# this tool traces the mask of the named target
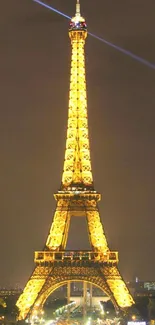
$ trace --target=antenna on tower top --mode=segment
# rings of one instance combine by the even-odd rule
[[[76,7],[76,16],[81,16],[80,11],[80,4],[79,0],[77,0]]]

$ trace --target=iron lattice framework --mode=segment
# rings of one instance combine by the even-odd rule
[[[54,217],[44,250],[40,252],[35,252],[35,261],[36,265],[34,271],[26,285],[24,290],[17,302],[20,312],[19,319],[25,319],[29,313],[33,314],[37,310],[41,310],[45,301],[50,294],[61,285],[71,281],[79,280],[89,282],[101,288],[110,298],[117,309],[123,309],[131,306],[134,302],[121,276],[117,267],[118,259],[118,253],[110,251],[107,242],[101,222],[98,207],[98,202],[101,196],[94,189],[91,165],[89,144],[88,129],[86,86],[85,73],[85,65],[84,46],[87,35],[87,27],[84,19],[81,15],[79,2],[77,2],[76,11],[76,15],[72,19],[70,23],[69,34],[71,41],[72,51],[68,121],[66,148],[64,165],[61,188],[55,196],[57,205]],[[70,218],[76,215],[80,217],[84,216],[87,220],[90,242],[92,251],[72,252],[65,251],[70,222]]]

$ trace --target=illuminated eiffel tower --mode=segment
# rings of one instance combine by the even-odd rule
[[[22,293],[17,302],[20,312],[19,319],[24,319],[29,315],[41,310],[46,300],[51,293],[59,287],[72,281],[81,281],[91,283],[97,286],[105,292],[109,297],[117,310],[125,309],[133,305],[134,302],[121,276],[117,267],[118,261],[118,252],[113,252],[109,249],[100,218],[98,207],[98,202],[100,199],[100,195],[94,188],[91,165],[88,131],[87,105],[85,71],[85,59],[84,50],[85,40],[87,36],[87,28],[85,20],[80,13],[80,5],[78,0],[77,0],[75,17],[71,18],[69,29],[69,35],[72,47],[71,64],[70,89],[69,98],[68,123],[66,147],[62,181],[60,189],[54,196],[57,202],[56,210],[54,216],[51,228],[47,240],[46,245],[43,251],[35,252],[35,268]],[[91,251],[65,251],[70,223],[70,218],[75,216],[86,217],[91,248]]]

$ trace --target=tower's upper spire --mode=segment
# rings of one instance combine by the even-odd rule
[[[76,11],[75,16],[71,18],[69,31],[84,31],[86,32],[87,28],[86,22],[84,17],[81,16],[80,7],[80,0],[76,0]],[[75,36],[75,35],[76,34],[72,35]],[[86,33],[85,34],[86,37]]]
[[[72,48],[71,67],[70,89],[69,98],[69,103],[68,124],[66,145],[64,166],[62,180],[62,184],[61,189],[70,190],[71,188],[78,189],[84,188],[88,188],[89,190],[93,188],[93,182],[91,166],[89,143],[88,129],[87,106],[86,86],[85,69],[85,61],[84,48],[85,40],[87,36],[87,26],[85,20],[81,15],[80,10],[80,4],[79,0],[76,0],[76,11],[75,16],[71,19],[69,27],[69,36],[71,39]]]
[[[80,9],[80,4],[79,0],[77,0],[76,7],[76,17],[80,17],[81,16]]]

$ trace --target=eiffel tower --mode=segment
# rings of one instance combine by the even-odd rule
[[[66,147],[62,181],[60,189],[54,196],[57,202],[56,209],[50,231],[43,251],[39,251],[35,252],[35,268],[22,293],[17,302],[17,305],[20,311],[19,319],[24,319],[29,315],[37,311],[42,310],[44,304],[49,295],[59,287],[72,281],[81,281],[90,283],[97,286],[105,292],[109,297],[118,311],[133,306],[134,302],[121,276],[117,266],[118,262],[118,252],[109,250],[107,241],[101,221],[98,206],[101,196],[94,188],[91,165],[88,132],[87,104],[85,70],[85,60],[84,47],[87,34],[87,26],[84,18],[81,16],[79,0],[77,0],[75,17],[71,18],[69,29],[69,36],[71,40],[72,51],[71,58],[71,68],[68,119]],[[66,247],[70,223],[70,219],[75,216],[85,217],[87,221],[89,239],[91,247],[91,251],[67,251]]]

